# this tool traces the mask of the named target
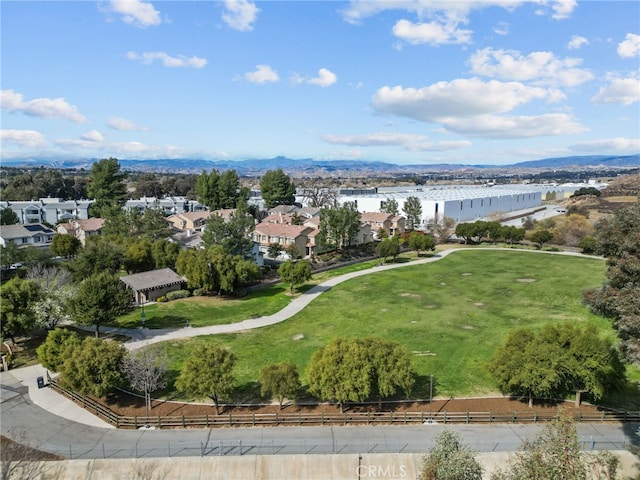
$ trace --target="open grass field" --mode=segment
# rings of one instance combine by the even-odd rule
[[[605,335],[615,336],[609,322],[590,313],[581,302],[581,289],[600,285],[604,277],[605,265],[603,260],[536,253],[525,251],[480,251],[471,249],[457,252],[437,262],[371,274],[340,284],[321,296],[295,317],[274,326],[240,333],[165,343],[155,347],[166,350],[171,360],[174,376],[195,344],[207,341],[219,342],[236,353],[238,360],[235,373],[239,387],[246,389],[257,380],[259,369],[271,363],[290,359],[303,372],[314,351],[336,336],[350,337],[374,335],[400,342],[412,352],[414,367],[419,376],[416,396],[428,397],[429,375],[435,376],[435,395],[456,397],[495,393],[495,387],[485,367],[486,362],[512,329],[519,326],[540,326],[548,322],[594,323]],[[287,298],[283,292],[277,295]]]

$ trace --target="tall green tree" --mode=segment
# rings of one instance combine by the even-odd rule
[[[393,215],[399,215],[399,205],[396,199],[390,197],[389,199],[382,201],[380,211],[386,213]]]
[[[124,263],[125,253],[124,247],[120,244],[108,238],[101,236],[90,236],[85,246],[75,258],[71,264],[71,269],[75,280],[79,281],[92,275],[103,272],[114,274],[120,271]]]
[[[295,200],[295,186],[288,175],[281,169],[266,171],[260,181],[260,186],[262,197],[267,208],[272,208],[278,205],[292,205]]]
[[[36,349],[38,360],[45,368],[53,372],[60,372],[66,359],[73,354],[73,350],[81,344],[81,340],[78,334],[71,330],[64,328],[56,328],[48,332],[47,336],[44,342]]]
[[[63,387],[82,394],[102,397],[115,388],[124,385],[124,377],[120,369],[126,350],[121,343],[86,337],[81,344],[72,350],[72,354],[67,356],[62,365],[60,373],[60,381]]]
[[[166,218],[163,211],[159,208],[147,208],[142,215],[140,227],[140,231],[141,235],[153,241],[161,239],[165,239],[169,237],[171,232],[170,230],[169,223]]]
[[[154,269],[169,268],[174,269],[180,250],[180,246],[178,243],[165,239],[160,239],[153,242],[152,249],[152,256],[154,263]]]
[[[502,392],[529,397],[529,408],[533,407],[534,397],[549,397],[562,392],[562,363],[563,352],[558,344],[541,342],[539,336],[533,331],[523,328],[512,330],[505,343],[498,348],[488,365],[489,370],[496,381],[498,387]]]
[[[245,208],[238,208],[230,217],[227,221],[222,216],[215,214],[211,215],[205,226],[202,237],[205,248],[217,245],[221,246],[228,254],[245,256],[249,255],[253,247],[252,233],[255,227],[255,221]]]
[[[536,244],[539,250],[544,244],[547,243],[553,239],[553,234],[549,230],[543,229],[535,230],[529,235],[529,240]]]
[[[361,215],[357,209],[355,202],[344,202],[340,207],[321,208],[320,215],[319,238],[321,242],[326,245],[334,245],[341,249],[349,246],[359,231]]]
[[[93,164],[90,171],[90,183],[87,189],[88,195],[95,200],[91,207],[92,214],[95,216],[102,216],[102,212],[105,207],[114,206],[123,206],[127,196],[126,180],[127,176],[126,172],[121,172],[121,168],[117,159],[112,158],[103,159]]]
[[[111,322],[118,316],[126,313],[131,310],[132,296],[118,276],[104,272],[90,276],[80,283],[72,300],[72,318],[78,325],[95,325],[95,337],[99,338],[99,329],[101,325]]]
[[[210,210],[215,210],[220,208],[220,201],[219,188],[220,174],[218,170],[213,169],[208,173],[204,170],[197,178],[195,188],[197,195],[197,200],[201,203],[209,207]]]
[[[565,389],[567,394],[575,393],[575,406],[579,408],[581,401],[581,395],[586,392],[594,402],[599,400],[608,392],[618,391],[622,388],[625,378],[625,368],[616,349],[608,338],[601,338],[595,326],[591,325],[583,328],[568,324],[546,326],[539,334],[549,343],[556,342],[561,345],[564,355],[562,365]]]
[[[200,288],[209,291],[215,291],[219,288],[211,265],[206,251],[201,249],[189,249],[180,251],[176,261],[176,269],[177,273],[183,276],[187,279],[187,286],[192,289]]]
[[[348,339],[336,338],[327,345],[315,351],[307,367],[306,374],[309,386],[309,391],[323,400],[337,401],[342,414],[344,402],[361,402],[367,399],[371,393],[371,387],[370,374],[372,367],[366,350],[362,344]]]
[[[234,381],[233,370],[236,359],[235,355],[226,349],[210,342],[198,345],[187,359],[175,384],[178,391],[196,399],[207,397],[211,398],[216,408],[216,414],[220,413],[220,401],[230,397]]]
[[[285,398],[295,400],[301,387],[301,384],[297,367],[292,362],[283,362],[269,365],[260,370],[260,376],[261,393],[262,397],[271,396],[278,399],[280,411],[283,407],[283,402]]]
[[[129,274],[153,270],[155,263],[153,258],[152,249],[153,245],[151,241],[145,238],[143,238],[130,242],[125,252],[124,265]]]
[[[624,353],[629,360],[640,365],[640,200],[631,206],[618,210],[612,218],[606,218],[598,222],[595,227],[595,238],[597,242],[596,252],[606,257],[607,261],[606,281],[601,288],[585,290],[583,299],[590,307],[593,312],[611,319],[616,330]]]
[[[218,182],[219,198],[219,206],[216,208],[227,209],[236,208],[241,192],[239,178],[236,170],[226,170],[221,174]]]
[[[382,259],[382,263],[385,263],[387,258],[391,256],[394,260],[400,252],[400,246],[398,237],[394,236],[386,238],[379,242],[376,248],[377,255]]]
[[[418,257],[421,251],[431,250],[435,250],[435,243],[434,238],[430,236],[419,232],[414,231],[409,235],[408,242],[408,247],[415,251]]]
[[[371,368],[370,372],[371,378],[371,394],[378,397],[379,407],[382,410],[382,399],[396,395],[400,390],[408,398],[415,382],[410,354],[406,348],[395,342],[376,337],[370,336],[358,341],[367,351]]]
[[[406,216],[406,226],[407,230],[412,231],[419,227],[422,222],[422,209],[420,201],[418,197],[413,196],[409,196],[406,200],[403,205],[403,210]]]
[[[40,291],[37,284],[31,280],[24,280],[19,277],[15,277],[7,282],[0,284],[0,324],[2,339],[11,338],[15,343],[15,337],[27,334],[34,328],[36,324],[33,312],[33,307],[35,303],[40,297]]]
[[[19,223],[19,219],[16,213],[12,209],[8,208],[4,208],[0,210],[0,225],[13,225]]]
[[[278,269],[278,274],[283,281],[290,284],[290,294],[293,295],[295,286],[300,285],[312,278],[312,272],[310,264],[303,260],[294,262],[292,259],[282,263]]]
[[[529,395],[529,405],[532,406],[533,396],[547,397],[576,394],[576,405],[580,404],[582,394],[587,393],[595,400],[601,399],[604,393],[619,390],[624,383],[625,377],[625,370],[617,352],[608,340],[600,338],[595,327],[580,328],[570,324],[549,324],[538,330],[520,329],[513,331],[502,346],[498,349],[489,363],[489,369],[503,392],[519,395]]]
[[[65,234],[59,234],[54,234],[50,248],[52,255],[67,257],[74,257],[81,248],[81,243],[79,239],[71,235]]]
[[[424,456],[420,480],[482,480],[483,469],[476,458],[476,453],[471,450],[461,442],[459,435],[449,430],[444,430],[435,437],[435,446]]]

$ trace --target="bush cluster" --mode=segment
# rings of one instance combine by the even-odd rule
[[[167,300],[173,300],[182,298],[186,298],[191,296],[191,292],[188,290],[178,290],[176,291],[172,291],[167,293],[165,296]]]

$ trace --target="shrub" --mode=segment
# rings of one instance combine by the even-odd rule
[[[195,296],[203,296],[207,294],[207,292],[205,289],[199,288],[194,290],[192,295]]]
[[[169,292],[165,295],[167,300],[172,300],[182,298],[186,298],[192,295],[191,294],[188,290],[176,290],[178,291],[173,291]]]
[[[582,249],[582,253],[587,254],[595,254],[598,247],[598,241],[592,237],[586,237],[579,243],[578,247]]]
[[[161,296],[156,299],[156,302],[162,303],[167,302],[167,298],[165,296]]]

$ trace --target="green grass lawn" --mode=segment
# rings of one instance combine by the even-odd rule
[[[185,326],[188,320],[190,326],[197,327],[232,323],[255,317],[270,315],[282,309],[290,302],[289,285],[282,283],[252,292],[244,298],[226,297],[193,297],[162,303],[156,303],[145,306],[145,326],[152,329],[167,328],[177,328]],[[296,288],[295,293],[304,292],[317,284],[339,275],[351,272],[369,269],[378,264],[378,260],[374,260],[343,267],[336,269],[314,274],[312,280],[303,285]],[[130,313],[120,317],[108,325],[126,328],[138,328],[141,324],[141,309],[137,308]],[[415,253],[407,253],[397,259],[400,261],[416,260]]]
[[[416,396],[428,397],[428,377],[433,373],[436,383],[435,394],[439,396],[465,396],[495,393],[495,387],[485,367],[486,362],[512,329],[519,326],[540,326],[548,322],[594,323],[605,335],[615,337],[610,322],[591,314],[581,302],[581,289],[600,285],[604,277],[605,263],[601,260],[541,254],[523,251],[480,251],[468,250],[455,253],[435,263],[412,266],[365,276],[341,284],[321,296],[298,315],[280,324],[242,333],[196,338],[162,344],[156,347],[166,350],[172,360],[172,371],[175,376],[194,345],[199,342],[214,341],[226,346],[236,353],[238,360],[235,372],[239,388],[253,384],[262,366],[285,360],[292,360],[303,372],[313,352],[336,336],[349,337],[375,335],[404,344],[413,355],[414,366],[419,378]],[[264,302],[276,302],[265,294]],[[631,375],[638,378],[638,370],[633,370]],[[238,319],[249,318],[240,314]],[[276,304],[267,303],[269,309]]]

